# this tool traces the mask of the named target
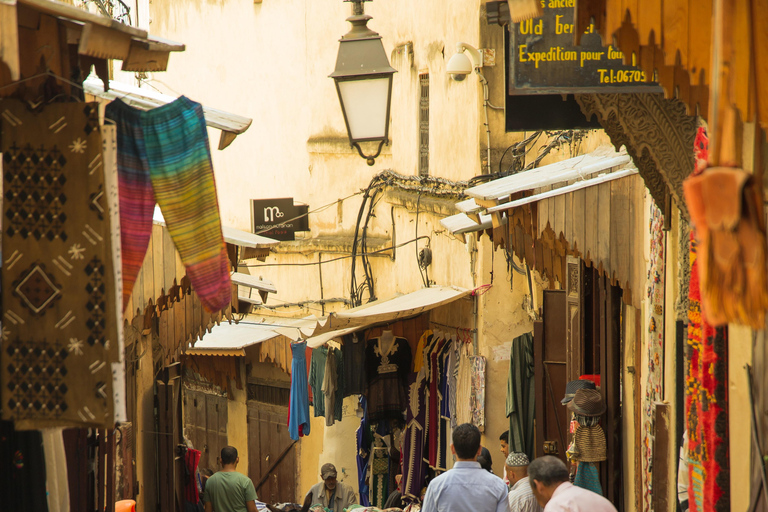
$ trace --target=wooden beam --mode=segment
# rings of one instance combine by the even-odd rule
[[[51,15],[80,21],[111,29],[132,36],[144,39],[148,38],[147,31],[127,25],[107,17],[89,12],[71,5],[52,0],[18,0],[18,5],[25,5],[39,12]]]
[[[157,51],[144,48],[134,40],[129,43],[128,55],[123,60],[122,71],[141,72],[165,71],[168,65],[169,55],[169,51]]]
[[[131,38],[130,34],[115,31],[100,25],[91,23],[87,23],[83,28],[79,43],[78,52],[83,55],[105,59],[117,59],[122,60],[128,57],[131,44]]]

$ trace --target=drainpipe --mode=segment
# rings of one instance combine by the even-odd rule
[[[483,96],[484,118],[484,124],[486,129],[487,149],[487,155],[486,174],[491,175],[491,137],[488,114],[489,98],[489,89],[487,80],[480,71],[480,68],[476,68],[475,70],[479,77],[483,86]]]

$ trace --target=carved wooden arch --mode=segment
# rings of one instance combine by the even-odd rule
[[[663,208],[669,194],[674,199],[684,217],[689,218],[683,195],[682,183],[694,168],[694,140],[698,123],[697,118],[687,114],[685,105],[680,101],[672,99],[667,100],[660,94],[643,93],[639,94],[587,94],[575,95],[582,111],[588,119],[595,115],[617,149],[624,145],[639,171],[656,204]]]

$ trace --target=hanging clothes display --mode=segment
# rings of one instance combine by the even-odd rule
[[[405,338],[396,337],[389,331],[385,331],[381,337],[369,340],[366,351],[366,368],[368,380],[368,387],[367,391],[369,418],[372,423],[389,418],[402,420],[406,407],[407,401],[405,388],[412,361],[410,346]]]
[[[3,162],[2,298],[3,314],[3,363],[0,367],[3,418],[14,419],[16,428],[21,430],[65,426],[109,428],[114,425],[113,363],[119,363],[116,288],[109,208],[104,176],[102,146],[97,103],[66,103],[44,104],[41,110],[31,111],[25,103],[3,99],[0,105],[1,147]]]
[[[185,483],[185,500],[189,503],[195,505],[200,501],[200,496],[196,476],[199,462],[201,458],[202,453],[198,450],[187,448],[185,455],[185,473],[187,476]]]
[[[344,369],[343,354],[342,350],[337,349],[333,349],[333,354],[336,359],[336,380],[337,390],[335,394],[333,413],[335,421],[341,421],[343,414],[343,400],[345,396],[346,382]]]
[[[357,332],[343,337],[342,352],[344,383],[343,397],[365,394],[367,380],[365,368],[365,359],[366,345],[363,338]]]
[[[362,415],[359,427],[356,432],[356,443],[357,451],[356,455],[358,475],[358,484],[360,504],[365,507],[370,506],[368,476],[372,444],[372,438],[370,430],[370,425],[368,421],[367,408],[367,401],[365,397],[361,395],[358,400],[358,406],[362,411]]]
[[[201,105],[182,96],[172,102],[148,111],[139,110],[117,99],[107,105],[105,116],[116,123],[118,140],[118,162],[123,270],[123,307],[127,304],[149,243],[155,202],[160,206],[169,232],[175,244],[193,287],[205,309],[214,313],[223,309],[231,302],[231,288],[228,258],[223,238],[207,131]]]
[[[462,343],[458,340],[454,340],[452,344],[448,365],[449,365],[449,406],[451,413],[450,420],[451,428],[455,429],[457,425],[457,407],[458,385],[460,351]]]
[[[534,427],[535,405],[534,373],[533,358],[533,338],[532,333],[525,333],[512,341],[506,401],[506,413],[509,420],[509,452],[525,453],[531,461],[534,457]]]
[[[424,449],[424,436],[426,417],[426,370],[422,367],[418,374],[412,374],[412,379],[409,386],[408,405],[406,416],[406,425],[402,448],[403,459],[402,470],[402,493],[405,498],[412,501],[419,499],[426,477],[426,464],[423,457]]]
[[[306,436],[310,434],[310,422],[309,409],[308,386],[306,368],[306,350],[307,344],[305,340],[300,342],[291,344],[291,350],[293,359],[292,363],[288,426],[290,438],[296,441],[302,436]]]
[[[312,396],[314,412],[314,417],[320,417],[325,416],[325,398],[322,389],[328,352],[328,348],[324,346],[315,348],[312,352],[309,377],[308,381]]]
[[[69,491],[68,469],[62,428],[46,429],[41,431],[45,461],[45,466],[48,512],[63,512],[71,510]]]
[[[423,365],[424,361],[424,352],[429,341],[433,335],[433,330],[425,330],[421,337],[419,338],[413,360],[413,364],[412,368],[413,372],[418,373],[421,369]]]

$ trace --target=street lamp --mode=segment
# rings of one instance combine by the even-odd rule
[[[343,0],[347,2],[353,2],[353,15],[347,19],[352,25],[351,30],[341,38],[335,70],[330,76],[335,82],[351,146],[355,147],[371,167],[381,152],[382,146],[388,142],[388,134],[393,74],[397,71],[390,65],[379,34],[369,29],[366,24],[372,17],[364,14],[363,2],[368,0]],[[370,156],[364,154],[360,146],[360,142],[379,142],[377,153]]]

